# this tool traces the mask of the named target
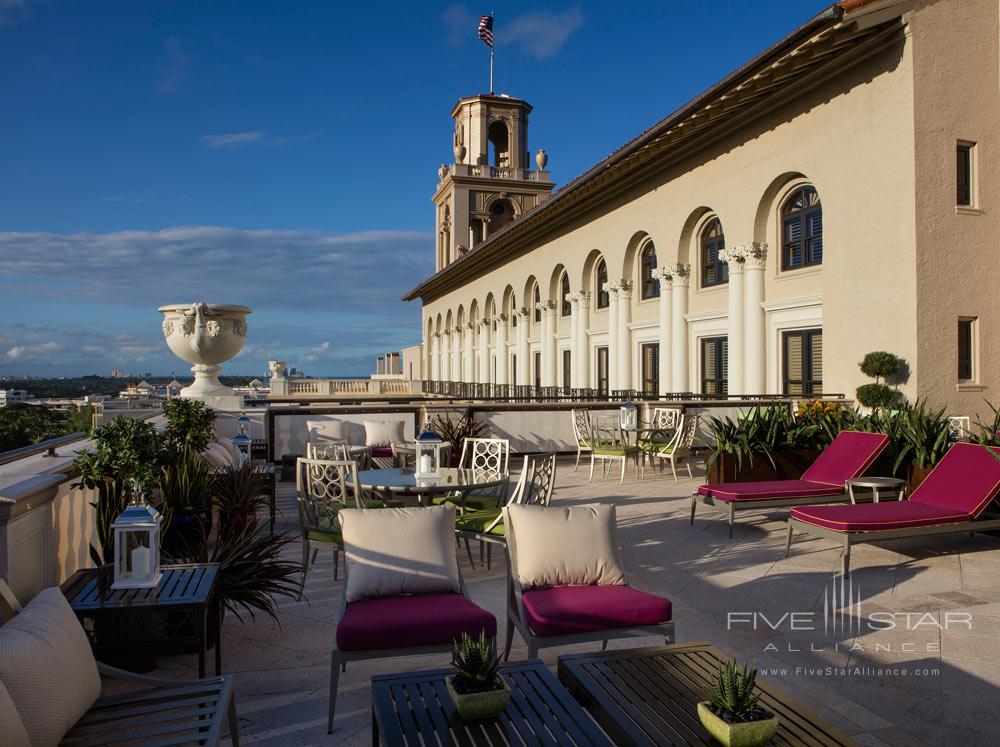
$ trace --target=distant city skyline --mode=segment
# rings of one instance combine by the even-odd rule
[[[180,302],[236,303],[251,306],[247,346],[222,372],[260,375],[269,357],[281,358],[315,376],[369,375],[379,354],[420,342],[419,306],[400,302],[400,295],[434,270],[432,194],[438,165],[452,161],[450,109],[457,99],[488,88],[488,50],[476,36],[478,15],[496,9],[496,90],[523,98],[533,105],[530,149],[546,148],[559,187],[823,8],[825,3],[773,2],[574,4],[366,4],[227,2],[142,3],[111,1],[92,6],[55,0],[0,0],[0,95],[2,99],[0,151],[0,376],[109,375],[114,368],[188,377],[187,366],[164,345],[157,306]],[[403,33],[386,33],[388,20]]]

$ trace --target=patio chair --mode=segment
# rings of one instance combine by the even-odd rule
[[[626,462],[630,459],[634,462],[637,476],[639,472],[640,447],[631,443],[616,416],[595,420],[592,430],[593,437],[591,451],[591,461],[589,481],[592,482],[595,462],[601,460],[605,476],[609,462],[621,462],[620,484],[624,483]]]
[[[227,723],[232,744],[239,747],[239,736],[232,675],[201,679],[171,680],[134,674],[96,662],[86,635],[74,612],[57,586],[42,591],[22,609],[6,584],[0,579],[0,599],[4,600],[6,622],[0,629],[0,743],[14,747],[55,744],[83,747],[119,743],[142,744],[178,744],[185,743],[220,744]],[[117,694],[102,696],[102,676],[111,681]],[[122,692],[121,683],[144,686]]]
[[[516,504],[549,506],[554,486],[556,469],[556,454],[550,454],[533,457],[525,456],[521,473],[517,483],[506,505]],[[494,544],[505,546],[506,542],[502,508],[469,512],[456,518],[456,532],[465,545],[471,565],[475,568],[469,544],[470,541],[480,541],[481,563],[483,550],[485,546],[487,568],[491,568],[491,551]]]
[[[1000,529],[1000,514],[994,513],[985,518],[987,508],[1000,490],[1000,463],[993,457],[1000,454],[1000,448],[956,442],[906,501],[844,505],[825,505],[793,508],[788,519],[785,558],[789,555],[794,529],[843,540],[844,545],[843,568],[845,576],[850,574],[850,553],[852,545],[907,537],[995,530]]]
[[[507,500],[509,493],[509,467],[510,443],[508,439],[490,438],[465,438],[463,442],[459,465],[492,479],[502,479],[501,485],[469,491],[461,494],[456,493],[440,496],[432,500],[432,505],[454,505],[460,513],[490,509],[499,510]]]
[[[728,507],[729,538],[732,538],[736,510],[765,510],[793,506],[830,503],[849,499],[846,492],[846,481],[862,475],[890,442],[887,435],[844,430],[840,432],[833,441],[804,473],[800,479],[779,480],[702,485],[692,494],[690,522],[693,526],[696,507],[699,501],[709,505],[723,504]]]
[[[971,436],[971,418],[968,416],[948,416],[949,423],[948,434],[949,440],[954,441],[969,441]]]
[[[471,601],[456,560],[454,525],[456,512],[453,506],[433,506],[416,508],[373,510],[346,509],[340,513],[346,551],[343,592],[331,660],[328,730],[332,734],[340,673],[349,661],[451,652],[454,641],[466,633],[474,638],[484,633],[493,639],[496,635],[496,617]]]
[[[590,452],[593,438],[592,431],[592,425],[589,410],[573,409],[571,413],[573,427],[574,437],[577,449],[577,455],[574,470],[578,469],[580,461],[581,454]]]
[[[626,581],[618,547],[615,506],[598,504],[560,508],[512,504],[504,508],[504,520],[507,530],[508,597],[505,660],[509,655],[515,630],[527,644],[529,659],[535,658],[539,649],[558,646],[600,641],[606,649],[607,640],[661,635],[667,644],[674,641],[671,600],[639,590]]]
[[[662,473],[662,461],[669,461],[675,484],[678,480],[676,470],[676,464],[679,460],[684,462],[690,477],[693,478],[692,466],[693,454],[692,449],[700,420],[699,416],[681,416],[670,440],[665,442],[654,439],[639,442],[642,454],[640,461],[640,479],[644,476],[645,461],[648,459],[651,465],[654,459],[660,462],[660,468]]]

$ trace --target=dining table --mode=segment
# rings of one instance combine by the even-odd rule
[[[428,505],[434,497],[441,495],[454,494],[459,503],[471,492],[500,486],[509,479],[509,475],[490,470],[466,468],[440,468],[432,475],[417,475],[414,468],[410,467],[363,470],[358,473],[358,478],[362,488],[379,493],[415,498],[419,505]]]

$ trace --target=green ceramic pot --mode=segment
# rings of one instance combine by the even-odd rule
[[[759,747],[769,742],[776,732],[779,725],[779,718],[775,715],[765,720],[737,723],[729,723],[718,716],[710,710],[708,701],[704,701],[697,704],[697,710],[701,723],[714,739],[726,747]]]
[[[502,713],[510,700],[511,694],[510,688],[502,678],[498,678],[503,688],[484,692],[466,693],[458,693],[453,687],[453,676],[447,676],[446,685],[449,694],[460,716],[464,719],[479,719],[495,717]]]

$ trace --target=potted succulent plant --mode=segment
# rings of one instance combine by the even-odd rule
[[[697,708],[700,721],[713,738],[726,747],[756,747],[767,743],[775,734],[779,725],[778,716],[759,705],[759,695],[756,691],[756,668],[750,669],[748,665],[738,666],[735,661],[729,661],[722,665],[714,683],[714,689],[711,700],[699,702]]]
[[[464,632],[461,638],[455,641],[452,656],[452,665],[456,672],[446,678],[446,686],[460,716],[466,719],[477,719],[494,717],[503,712],[511,696],[511,689],[498,674],[500,659],[496,651],[495,640],[482,633],[475,640]]]
[[[468,438],[481,438],[487,436],[488,430],[486,424],[476,421],[468,411],[456,420],[452,420],[449,413],[439,414],[430,422],[429,427],[440,439],[450,445],[450,466],[455,467],[459,466],[464,441]]]

